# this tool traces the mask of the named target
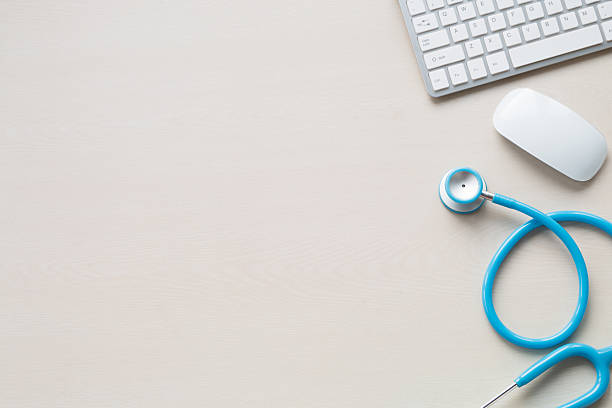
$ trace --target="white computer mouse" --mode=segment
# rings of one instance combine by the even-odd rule
[[[581,181],[590,180],[600,169],[607,155],[607,145],[604,136],[593,126],[572,110],[553,99],[530,89],[524,88],[512,91],[505,96],[496,109],[493,120],[494,126],[499,133],[518,146],[545,163],[574,180]]]

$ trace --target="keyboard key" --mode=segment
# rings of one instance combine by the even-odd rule
[[[484,38],[486,48],[488,52],[491,52],[499,50],[503,48],[501,40],[499,34],[494,34]]]
[[[517,4],[520,5],[528,3],[532,1],[533,0],[517,0]]]
[[[471,79],[475,80],[483,78],[487,76],[487,73],[484,62],[482,58],[476,58],[478,59],[469,60],[467,64]]]
[[[444,69],[440,69],[433,71],[429,72],[430,81],[431,81],[433,89],[437,91],[448,88],[449,84],[447,76]]]
[[[509,8],[514,7],[514,0],[496,0],[499,10],[503,10]]]
[[[524,13],[522,8],[518,8],[516,9],[510,10],[506,12],[506,15],[508,19],[510,26],[514,26],[519,25],[525,23],[525,18]]]
[[[447,4],[450,6],[458,3],[460,3],[464,0],[447,0]]]
[[[574,12],[570,12],[564,14],[560,16],[561,25],[564,31],[565,30],[569,30],[577,27],[578,25],[578,21],[575,13]]]
[[[484,19],[480,18],[481,19],[473,20],[468,23],[472,37],[478,37],[487,33],[487,28]]]
[[[454,42],[457,43],[461,41],[467,40],[469,37],[467,29],[466,24],[462,23],[454,26],[450,28],[452,37]]]
[[[461,4],[457,6],[457,10],[459,14],[460,19],[463,21],[476,17],[475,9],[473,3],[474,2],[466,2],[468,3]]]
[[[605,20],[612,17],[612,1],[609,1],[602,3],[597,6],[598,11],[602,20]]]
[[[413,17],[412,21],[416,32],[418,34],[432,30],[438,28],[438,23],[435,14],[427,14],[417,17]]]
[[[493,3],[493,0],[477,0],[476,3],[478,11],[481,16],[492,13],[495,11],[495,7]]]
[[[489,25],[492,32],[498,31],[506,28],[506,22],[502,13],[498,13],[500,14],[495,14],[487,18],[488,20]]]
[[[583,9],[582,9],[578,12],[581,22],[583,25],[587,25],[597,21],[597,17],[595,11],[593,7],[587,7]]]
[[[538,26],[536,23],[532,23],[526,25],[522,27],[522,30],[523,36],[526,42],[532,41],[540,38],[540,31]]]
[[[612,20],[608,21],[607,21],[601,24],[602,29],[603,29],[606,41],[612,41]]]
[[[561,0],[546,0],[545,3],[545,7],[548,14],[550,16],[560,13],[563,11],[563,6],[561,2]]]
[[[585,4],[588,4],[586,5],[596,3],[600,0],[585,0]]]
[[[507,58],[505,52],[501,51],[493,54],[489,54],[486,58],[488,67],[490,72],[494,75],[500,73],[505,72],[509,70],[509,66]]]
[[[554,17],[542,21],[541,25],[544,36],[548,36],[559,33],[560,30],[557,21],[558,20]]]
[[[428,52],[423,55],[426,67],[430,70],[436,68],[464,60],[465,56],[462,45],[458,44],[450,47]]]
[[[418,37],[419,44],[422,51],[427,51],[451,44],[450,43],[448,35],[446,28],[444,30],[432,32],[433,33],[424,34]]]
[[[468,79],[463,62],[458,64],[452,65],[448,67],[448,71],[451,79],[452,84],[456,86],[468,82]]]
[[[517,68],[523,66],[589,47],[603,43],[603,39],[598,25],[592,25],[580,29],[565,33],[528,44],[523,45],[509,49],[509,53],[513,66]]]
[[[544,17],[544,14],[543,9],[541,3],[537,2],[530,4],[525,7],[527,14],[528,18],[533,21]]]
[[[513,29],[505,31],[501,34],[507,47],[511,47],[522,43],[520,35],[518,28],[513,28]]]
[[[580,0],[565,0],[565,4],[567,9],[570,10],[580,7],[582,5],[582,1]]]
[[[407,4],[408,9],[409,13],[413,16],[426,12],[425,5],[423,1],[424,0],[407,0],[406,4]]]
[[[427,2],[429,9],[433,11],[434,10],[444,7],[444,0],[427,0]]]
[[[482,43],[480,39],[476,39],[465,43],[465,47],[467,52],[468,57],[472,58],[478,56],[482,55],[484,53]]]
[[[446,26],[457,23],[457,17],[454,8],[447,8],[449,9],[440,10],[439,13],[439,17],[441,22],[443,26]]]

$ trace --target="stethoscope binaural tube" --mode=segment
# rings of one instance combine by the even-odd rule
[[[505,196],[488,192],[484,181],[480,184],[477,179],[483,179],[475,171],[469,168],[461,168],[449,171],[443,178],[440,187],[440,198],[445,206],[456,213],[470,213],[475,211],[483,205],[484,201],[489,200],[496,204],[524,213],[533,219],[513,232],[502,244],[491,261],[485,274],[482,291],[482,299],[485,313],[489,321],[498,334],[508,341],[522,347],[534,349],[542,349],[552,347],[561,343],[571,336],[579,326],[584,316],[588,302],[589,286],[588,276],[585,262],[581,252],[573,238],[559,223],[568,221],[581,222],[600,228],[612,236],[612,223],[600,217],[591,214],[573,211],[563,211],[546,214],[526,204]],[[507,328],[499,318],[494,307],[492,295],[494,282],[499,268],[507,256],[518,242],[530,232],[540,226],[544,226],[550,229],[563,243],[568,249],[576,266],[579,282],[578,302],[570,321],[556,334],[542,338],[530,338],[519,335]],[[459,195],[473,200],[468,202],[458,202],[454,200]],[[473,190],[482,185],[482,189],[477,197],[474,196]],[[457,194],[464,190],[467,189],[464,194]]]

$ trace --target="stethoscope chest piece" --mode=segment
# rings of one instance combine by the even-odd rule
[[[441,181],[439,189],[439,195],[442,202],[448,209],[454,212],[464,214],[471,213],[479,209],[483,204],[485,200],[480,194],[486,189],[486,184],[483,178],[473,169],[466,167],[451,170],[445,174]]]

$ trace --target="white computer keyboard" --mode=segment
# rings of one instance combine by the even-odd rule
[[[399,0],[428,92],[435,97],[453,93],[572,58],[612,47],[612,0],[474,0]],[[609,73],[612,77],[612,65]]]

